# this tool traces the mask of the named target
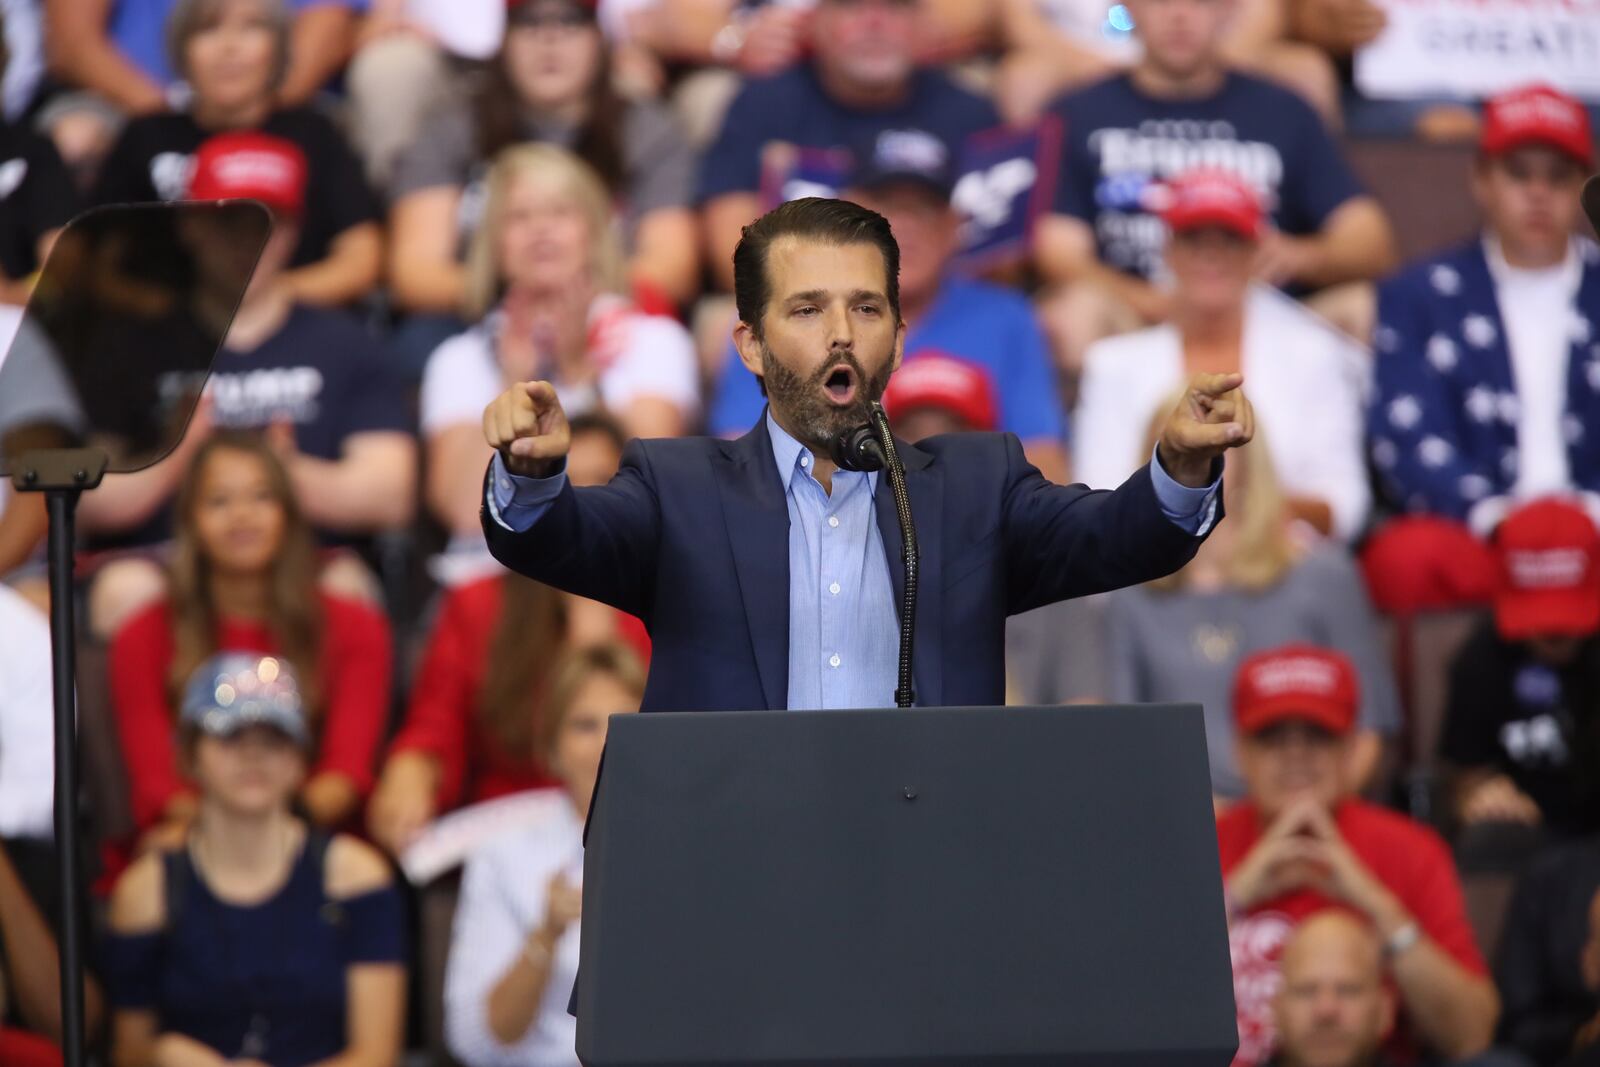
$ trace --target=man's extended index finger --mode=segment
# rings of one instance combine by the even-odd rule
[[[523,388],[527,396],[533,401],[536,410],[543,410],[549,407],[556,399],[554,387],[547,381],[532,381],[524,383]]]

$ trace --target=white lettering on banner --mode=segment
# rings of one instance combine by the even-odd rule
[[[1283,158],[1273,145],[1263,142],[1237,140],[1230,123],[1164,120],[1144,122],[1138,130],[1111,127],[1098,130],[1089,136],[1089,147],[1100,156],[1100,172],[1106,179],[1129,173],[1165,180],[1198,167],[1224,170],[1246,179],[1262,196],[1273,197],[1283,177]]]
[[[1254,188],[1269,212],[1275,208],[1284,174],[1284,160],[1277,147],[1267,142],[1239,139],[1233,125],[1225,120],[1165,119],[1142,121],[1137,128],[1107,127],[1089,134],[1088,147],[1098,158],[1098,181],[1094,193],[1094,226],[1103,257],[1110,265],[1158,281],[1167,276],[1164,254],[1167,229],[1154,213],[1165,190],[1164,182],[1199,167],[1224,171],[1240,177]]]
[[[1533,82],[1547,83],[1592,101],[1600,99],[1600,5],[1590,0],[1379,0],[1389,20],[1383,34],[1356,54],[1354,69],[1356,85],[1364,96],[1403,99],[1434,95],[1452,95],[1475,98]]]
[[[259,427],[284,418],[297,424],[314,421],[319,413],[318,401],[324,382],[321,372],[313,367],[286,367],[255,370],[239,373],[216,373],[210,380],[209,391],[213,399],[216,424],[228,427]]]
[[[1001,162],[992,167],[964,175],[957,183],[952,194],[952,201],[958,212],[986,229],[1003,225],[1011,216],[1013,203],[1018,195],[1032,187],[1037,179],[1038,169],[1034,161],[1027,158],[1013,158]]]

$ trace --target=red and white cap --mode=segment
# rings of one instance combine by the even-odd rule
[[[1234,706],[1236,725],[1241,734],[1252,734],[1283,721],[1306,721],[1337,735],[1347,734],[1354,726],[1359,700],[1359,685],[1354,667],[1346,657],[1328,649],[1306,644],[1292,644],[1251,655],[1242,662],[1235,677]]]
[[[937,350],[923,350],[905,360],[891,377],[882,399],[886,412],[894,419],[914,410],[934,408],[954,416],[970,430],[992,431],[997,426],[996,404],[993,385],[987,372],[978,365]]]
[[[1588,111],[1579,100],[1547,85],[1537,84],[1506,91],[1491,98],[1485,104],[1479,150],[1486,156],[1498,157],[1530,144],[1544,145],[1553,148],[1574,159],[1587,169],[1594,165],[1594,145]]]
[[[1239,175],[1222,169],[1206,167],[1188,170],[1166,183],[1160,215],[1174,234],[1207,226],[1219,226],[1252,241],[1260,237],[1264,224],[1264,211],[1261,199],[1254,188]]]
[[[196,152],[187,196],[194,200],[249,198],[260,200],[278,215],[300,216],[304,208],[307,178],[307,165],[304,153],[292,142],[259,131],[218,134],[204,142]]]
[[[1499,585],[1495,600],[1495,617],[1500,634],[1509,641],[1544,636],[1587,636],[1600,630],[1600,533],[1583,509],[1563,500],[1536,501],[1515,511],[1502,522],[1495,534],[1495,546],[1500,568]]]

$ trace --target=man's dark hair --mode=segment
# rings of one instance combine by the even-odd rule
[[[777,238],[792,236],[837,244],[871,243],[880,249],[886,268],[886,297],[896,322],[900,319],[899,281],[899,249],[887,220],[876,212],[847,200],[810,197],[788,201],[745,227],[734,253],[734,291],[739,319],[749,325],[757,338],[762,336],[761,318],[772,296],[767,267],[768,249]]]

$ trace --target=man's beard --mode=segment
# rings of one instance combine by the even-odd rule
[[[871,401],[881,400],[892,368],[886,364],[878,377],[869,376],[851,351],[837,350],[809,377],[802,378],[775,356],[769,346],[762,342],[763,378],[770,404],[779,414],[779,421],[803,444],[819,455],[827,456],[836,437],[869,421]],[[824,384],[833,372],[843,366],[851,367],[857,383],[856,394],[848,405],[841,406],[828,402],[824,396]]]

